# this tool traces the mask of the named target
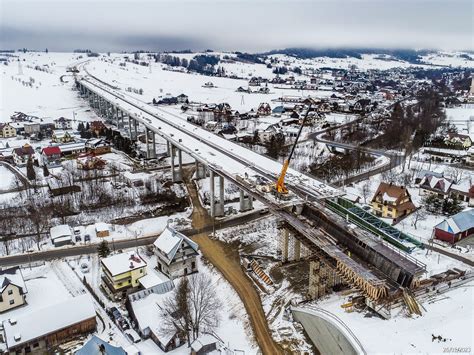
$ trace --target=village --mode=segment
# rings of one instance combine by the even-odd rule
[[[85,354],[104,353],[131,354],[243,354],[272,353],[273,346],[283,353],[333,353],[334,344],[316,339],[326,331],[348,339],[339,344],[345,353],[375,353],[389,337],[372,340],[364,330],[397,329],[397,321],[407,327],[398,331],[409,340],[404,344],[391,344],[394,352],[442,352],[445,347],[469,348],[473,276],[474,258],[474,100],[473,59],[467,53],[438,53],[421,56],[417,63],[378,54],[366,54],[361,58],[303,58],[282,54],[256,55],[226,52],[180,53],[117,53],[12,51],[0,53],[1,94],[5,96],[0,119],[0,351],[6,354],[53,352]],[[332,218],[366,242],[371,237],[421,267],[411,281],[399,280],[405,293],[385,306],[371,304],[378,298],[327,268],[326,260],[275,214],[267,197],[271,179],[242,171],[233,182],[196,159],[195,155],[212,156],[226,147],[233,152],[245,148],[249,156],[239,156],[250,167],[250,154],[263,156],[323,183],[338,192],[319,200]],[[171,140],[149,131],[152,124],[144,115],[151,113],[171,118],[161,129],[172,123],[223,145],[206,151],[170,134]],[[80,82],[82,74],[98,88],[119,93],[107,103],[85,91]],[[194,315],[180,315],[179,295],[185,290]],[[114,103],[122,99],[145,111],[137,116]],[[287,210],[298,204],[296,197],[272,198]],[[322,309],[337,321],[331,326],[313,319]],[[255,186],[256,195],[241,186]],[[344,253],[353,256],[349,245]]]

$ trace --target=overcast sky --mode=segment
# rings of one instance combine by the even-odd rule
[[[259,51],[290,47],[326,48],[331,47],[354,47],[464,49],[473,50],[473,0],[232,0],[29,0],[0,0],[0,48],[21,48],[42,49],[47,48],[52,51],[68,51],[78,48],[89,48],[96,51],[149,50],[201,49]]]

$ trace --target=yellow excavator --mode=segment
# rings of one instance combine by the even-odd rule
[[[307,120],[308,115],[314,102],[311,98],[304,101],[308,106],[308,108],[302,122],[295,140],[288,157],[284,162],[278,179],[276,183],[273,187],[275,193],[283,195],[288,194],[288,190],[285,186],[285,177],[292,157],[294,153],[296,147],[303,128]]]

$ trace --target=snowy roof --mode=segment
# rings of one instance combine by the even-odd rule
[[[107,231],[109,231],[109,225],[105,223],[101,222],[99,222],[95,224],[95,228],[96,232]]]
[[[211,334],[203,334],[198,337],[191,345],[191,349],[196,352],[200,351],[203,347],[207,345],[216,343],[221,344],[220,340]],[[217,348],[219,347],[218,345]]]
[[[156,335],[157,335],[160,342],[165,345],[173,338],[174,334],[165,334],[161,329],[161,324],[160,320],[161,316],[161,309],[160,305],[162,305],[165,299],[170,296],[167,294],[161,294],[151,293],[145,297],[131,303],[132,308],[138,324],[138,326],[142,333],[147,327]]]
[[[453,183],[452,181],[443,177],[439,177],[428,174],[423,178],[423,179],[420,184],[423,187],[428,187],[434,190],[438,190],[444,193],[448,192]]]
[[[193,241],[181,233],[172,228],[168,226],[166,228],[154,242],[154,246],[163,253],[165,254],[170,263],[173,259],[182,242],[188,244],[193,250],[197,252],[199,248],[197,244]]]
[[[167,276],[160,272],[153,269],[149,269],[147,275],[144,276],[139,279],[139,283],[146,289],[152,288],[156,286],[170,281],[170,280]]]
[[[147,263],[135,252],[131,251],[132,252],[127,252],[121,253],[104,258],[101,261],[102,264],[110,273],[113,276],[125,273],[135,269],[146,267]]]
[[[53,155],[57,155],[61,154],[61,150],[59,146],[49,146],[42,149],[42,153],[48,156]]]
[[[90,340],[79,350],[74,354],[79,355],[100,355],[104,354],[111,355],[127,355],[126,351],[121,347],[116,347],[111,345],[95,335],[94,334]],[[105,352],[100,351],[100,346],[103,346]]]
[[[15,323],[8,321],[3,322],[7,347],[10,348],[28,342],[46,335],[68,327],[91,318],[95,318],[96,314],[92,298],[88,295],[82,295],[52,305],[47,307],[35,310],[31,310],[17,317]]]
[[[435,228],[445,231],[452,234],[455,234],[466,231],[470,229],[474,228],[474,209],[461,212],[447,219],[435,226]]]
[[[2,293],[9,284],[13,284],[21,288],[22,293],[26,293],[27,291],[26,287],[21,270],[18,266],[3,270],[0,273],[0,293]]]
[[[58,238],[67,236],[72,237],[72,233],[71,229],[69,225],[57,225],[59,226],[52,227],[50,230],[51,239],[54,240]]]

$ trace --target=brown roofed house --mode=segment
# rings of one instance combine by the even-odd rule
[[[402,217],[407,215],[414,211],[416,208],[411,199],[411,197],[408,191],[405,187],[395,185],[391,183],[387,183],[381,182],[372,200],[372,209],[375,215],[386,218],[392,218],[395,222],[399,221]]]

